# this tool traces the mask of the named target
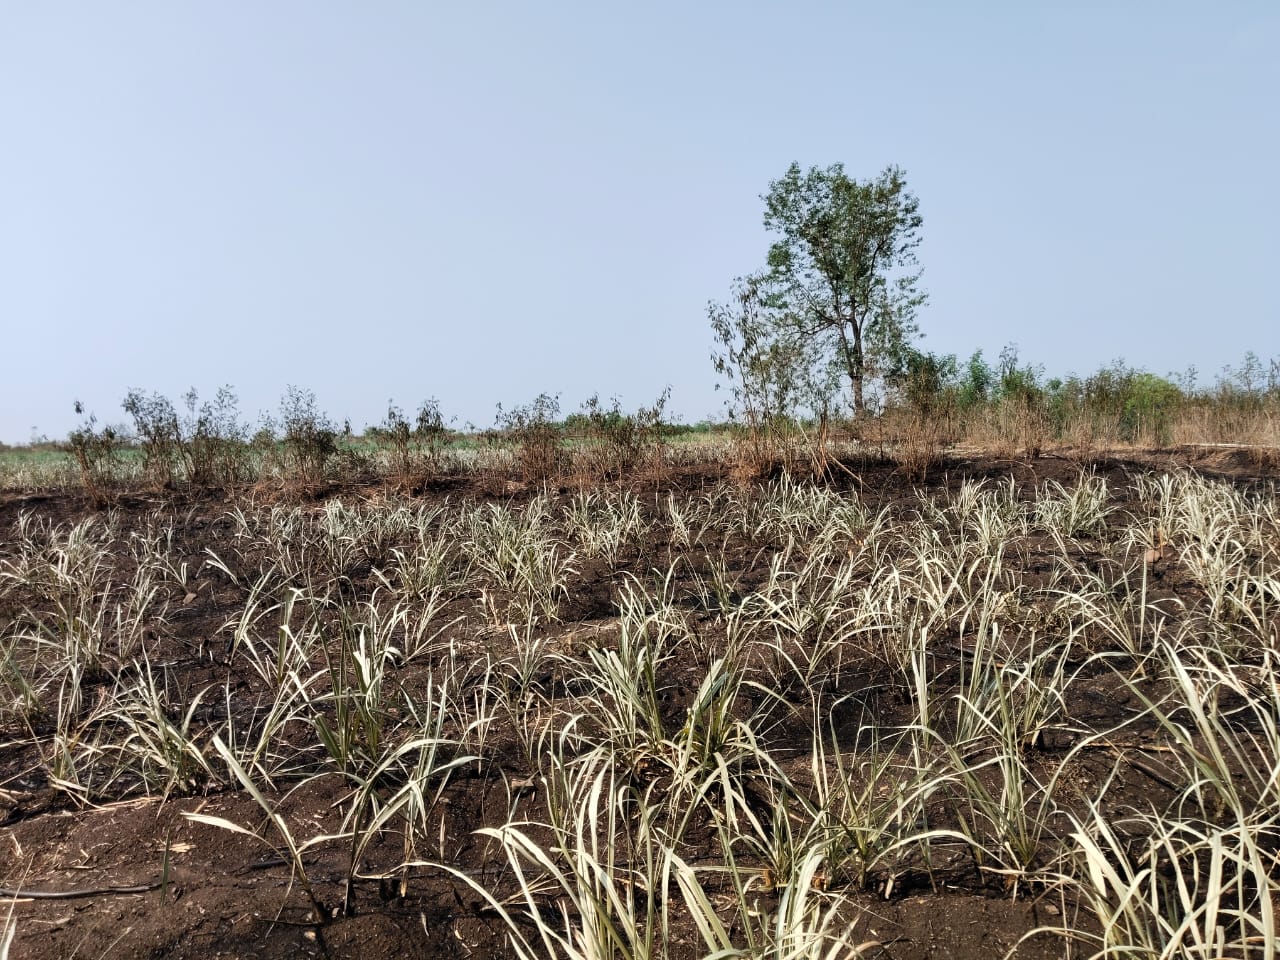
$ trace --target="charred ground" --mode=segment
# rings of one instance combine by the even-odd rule
[[[1095,462],[956,459],[915,485],[890,463],[851,464],[831,481],[735,483],[718,468],[689,469],[634,486],[540,489],[451,480],[406,498],[377,485],[343,487],[300,502],[263,488],[194,499],[170,492],[119,494],[104,512],[75,495],[4,495],[0,509],[0,886],[17,957],[507,957],[522,937],[537,956],[561,956],[556,940],[695,958],[732,943],[750,955],[824,955],[834,941],[865,957],[1061,956],[1071,944],[1085,956],[1135,923],[1196,956],[1197,933],[1124,914],[1120,887],[1090,886],[1090,852],[1150,877],[1175,917],[1178,879],[1194,878],[1196,903],[1225,900],[1211,920],[1231,956],[1258,950],[1276,893],[1276,649],[1280,618],[1280,546],[1273,480],[1229,453],[1198,461],[1186,454]],[[1222,848],[1234,852],[1212,882],[1209,861]]]

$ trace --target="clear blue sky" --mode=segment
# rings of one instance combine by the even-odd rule
[[[1205,379],[1249,350],[1280,355],[1280,176],[1280,3],[1259,2],[905,3],[614,3],[0,2],[0,343],[0,441],[65,435],[78,397],[107,421],[125,420],[118,403],[130,386],[179,394],[234,384],[247,420],[276,405],[287,383],[313,388],[324,410],[359,427],[380,419],[391,397],[406,408],[431,395],[460,422],[492,423],[495,405],[560,391],[566,412],[597,390],[633,409],[672,385],[672,408],[691,421],[719,410],[704,306],[765,259],[761,195],[793,160],[806,167],[841,162],[860,179],[899,164],[924,214],[925,348],[964,355],[1012,341],[1050,373],[1089,372],[1117,356],[1161,374],[1196,363]]]

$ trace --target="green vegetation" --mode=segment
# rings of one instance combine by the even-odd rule
[[[841,164],[804,173],[794,162],[782,179],[772,182],[766,197],[765,228],[782,236],[770,248],[763,296],[773,323],[789,337],[816,344],[818,363],[835,363],[847,374],[852,390],[852,408],[855,419],[866,414],[864,386],[867,377],[894,369],[916,331],[915,314],[926,298],[918,289],[919,271],[912,272],[922,224],[918,200],[906,190],[905,174],[891,166],[873,181],[860,182],[847,176]]]
[[[133,390],[124,401],[134,429],[101,424],[90,414],[63,444],[41,443],[0,449],[0,489],[39,491],[82,489],[99,505],[109,504],[113,491],[144,481],[156,488],[225,489],[252,482],[293,483],[317,492],[326,484],[384,479],[409,493],[433,478],[470,475],[515,476],[532,483],[575,476],[590,481],[616,481],[683,463],[730,458],[758,476],[778,465],[789,471],[826,476],[844,459],[895,458],[909,475],[919,477],[955,446],[1029,458],[1053,448],[1085,464],[1115,449],[1234,443],[1249,449],[1260,468],[1275,464],[1280,443],[1280,358],[1266,363],[1250,352],[1239,366],[1226,368],[1211,386],[1196,387],[1194,372],[1164,378],[1118,360],[1087,377],[1049,378],[1007,346],[994,365],[978,350],[966,361],[907,348],[900,371],[881,378],[864,419],[845,420],[836,406],[816,401],[812,383],[794,380],[793,340],[778,339],[748,282],[735,306],[712,307],[712,322],[721,346],[713,358],[729,389],[728,422],[687,425],[663,421],[669,391],[633,414],[593,396],[578,411],[562,417],[558,398],[547,395],[500,414],[493,430],[451,430],[436,400],[424,402],[411,420],[392,404],[384,421],[353,437],[338,430],[309,391],[289,388],[278,417],[261,422],[253,436],[239,418],[233,391],[224,386],[213,403],[200,403],[193,390],[184,399],[187,414],[179,416],[166,398]]]

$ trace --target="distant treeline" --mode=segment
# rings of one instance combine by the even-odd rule
[[[678,424],[665,416],[670,390],[634,412],[593,396],[576,411],[562,414],[558,395],[543,394],[524,405],[498,410],[492,427],[457,426],[431,398],[410,414],[391,404],[382,422],[356,434],[348,421],[339,426],[318,405],[312,391],[289,386],[276,413],[251,426],[242,418],[233,388],[223,386],[210,401],[190,390],[177,405],[161,394],[130,389],[121,405],[130,422],[106,426],[76,404],[84,420],[56,449],[69,453],[88,492],[100,499],[122,456],[134,464],[137,478],[157,486],[223,487],[269,475],[310,485],[320,484],[339,467],[343,476],[378,473],[411,490],[435,476],[473,468],[504,469],[531,482],[572,474],[598,480],[617,479],[658,464],[664,447],[701,436],[722,438],[706,455],[732,457],[753,472],[782,466],[824,472],[854,444],[900,458],[912,471],[923,471],[949,447],[960,444],[1032,458],[1051,446],[1062,446],[1085,458],[1101,448],[1122,445],[1153,447],[1200,443],[1280,444],[1280,359],[1263,360],[1253,353],[1221,372],[1211,384],[1198,384],[1195,371],[1162,377],[1118,360],[1088,376],[1049,377],[1007,347],[992,364],[978,351],[966,360],[911,350],[892,371],[882,372],[861,418],[835,403],[816,411],[788,393],[766,394],[776,402],[730,407],[723,423]],[[26,449],[49,449],[49,441],[35,441]]]
[[[1239,365],[1226,367],[1211,384],[1199,385],[1195,369],[1165,377],[1116,361],[1088,376],[1045,377],[1042,368],[1020,363],[1015,349],[1005,348],[995,366],[987,362],[979,350],[963,363],[955,357],[913,352],[900,376],[890,385],[889,404],[938,419],[948,439],[981,439],[1013,414],[1047,443],[1115,443],[1157,447],[1186,443],[1228,442],[1274,444],[1280,422],[1280,357],[1266,362],[1250,351]]]

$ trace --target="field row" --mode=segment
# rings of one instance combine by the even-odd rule
[[[921,944],[874,917],[919,897],[942,917],[960,899],[1027,906],[989,929],[987,947],[1030,956],[1274,956],[1280,804],[1280,505],[1272,489],[1245,490],[1190,473],[1080,474],[1063,482],[965,481],[935,492],[853,491],[787,480],[695,490],[543,492],[508,501],[330,500],[320,504],[166,508],[57,522],[28,511],[14,518],[0,554],[0,794],[18,857],[0,875],[9,890],[57,880],[61,847],[40,841],[53,813],[162,798],[170,826],[108,863],[117,876],[166,886],[184,870],[223,871],[231,850],[246,864],[270,850],[288,881],[270,910],[332,940],[358,916],[421,916],[423,941],[439,954],[465,956],[465,937],[500,942],[521,957],[923,957]],[[6,927],[25,945],[49,907],[39,901],[13,910]],[[82,934],[111,932],[110,920],[83,919]]]

